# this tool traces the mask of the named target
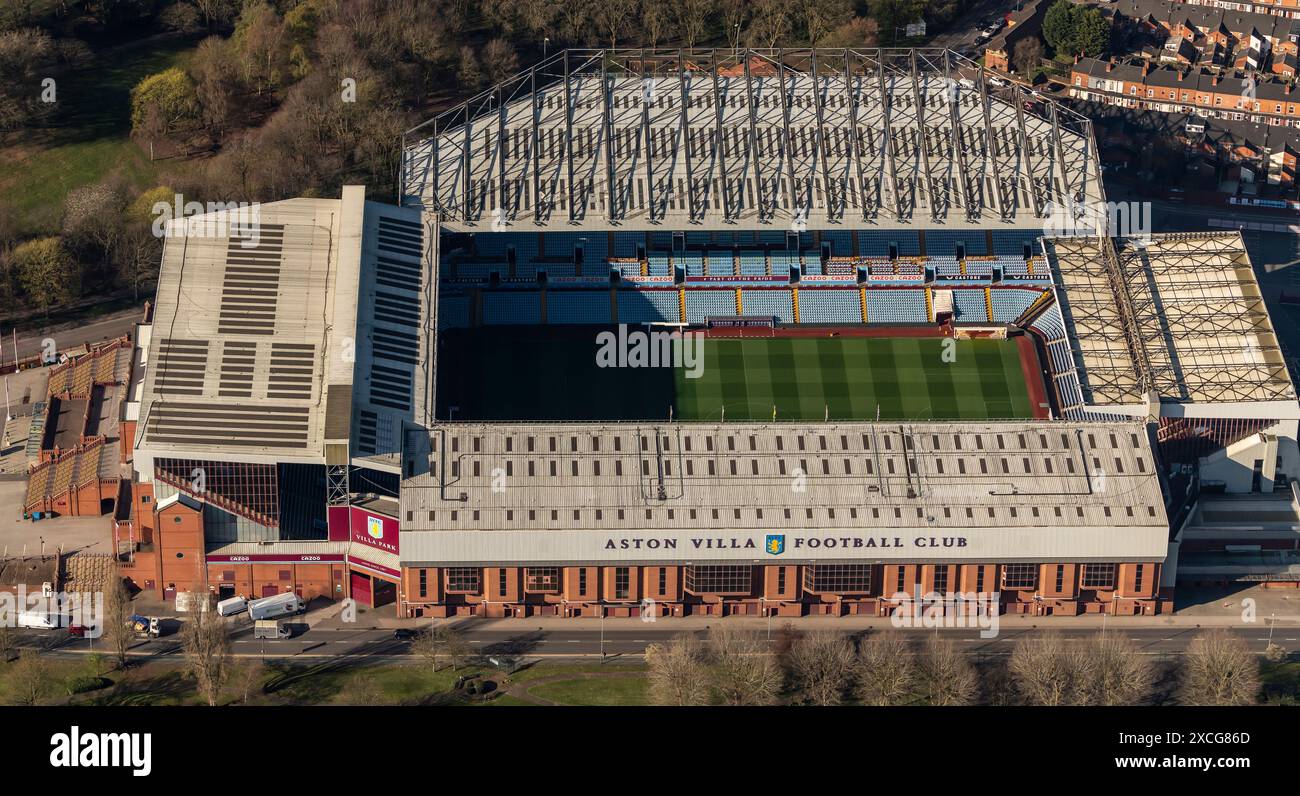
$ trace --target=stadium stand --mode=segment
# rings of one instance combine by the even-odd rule
[[[686,308],[687,322],[694,324],[703,323],[708,316],[723,316],[736,314],[734,290],[722,290],[696,289],[686,292]]]
[[[709,275],[720,276],[735,275],[735,256],[731,250],[714,248],[706,251]]]
[[[444,294],[440,297],[438,309],[438,322],[439,328],[464,328],[470,326],[470,312],[471,302],[470,297],[462,295],[452,295]]]
[[[669,288],[657,290],[620,290],[617,295],[618,323],[672,322],[679,322],[678,292]]]
[[[820,236],[823,243],[830,243],[832,256],[854,256],[853,232],[840,230],[821,231]]]
[[[609,292],[605,290],[595,291],[552,290],[547,293],[547,319],[549,324],[606,324],[611,323]]]
[[[742,291],[742,301],[745,315],[776,316],[778,323],[794,323],[794,317],[791,291],[784,289],[747,289]]]
[[[867,290],[866,296],[867,304],[867,317],[871,323],[927,323],[929,319],[927,314],[924,290],[887,289]]]
[[[1041,296],[1040,292],[1028,290],[1014,289],[992,289],[991,294],[991,299],[993,310],[993,321],[997,323],[1013,323]]]
[[[989,323],[983,290],[967,289],[952,290],[954,306],[956,313],[955,321],[959,323]]]
[[[748,276],[758,276],[767,274],[766,256],[764,252],[751,250],[743,250],[739,253],[740,271],[741,275]]]
[[[490,324],[533,325],[541,323],[540,294],[532,291],[511,293],[501,292],[487,292],[483,294],[483,323]]]
[[[985,233],[979,230],[948,230],[936,229],[926,231],[926,254],[933,259],[937,257],[955,257],[958,243],[964,244],[966,256],[982,256],[990,254]]]
[[[806,288],[800,290],[799,296],[800,316],[801,323],[818,324],[853,324],[862,322],[859,293],[857,289],[834,288],[822,288],[814,289]]]

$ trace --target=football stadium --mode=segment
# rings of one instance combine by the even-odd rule
[[[1223,232],[1142,237],[1053,233],[1060,208],[1105,203],[1090,122],[945,50],[565,50],[405,133],[400,208],[367,201],[360,186],[345,187],[342,198],[276,201],[215,239],[168,238],[153,321],[141,329],[127,412],[134,433],[132,502],[115,523],[117,549],[143,589],[347,597],[406,616],[887,615],[915,592],[995,595],[1002,610],[1028,614],[1157,613],[1171,608],[1180,554],[1201,556],[1195,578],[1219,577],[1218,558],[1242,545],[1278,552],[1294,540],[1221,521],[1225,501],[1260,516],[1300,506],[1291,490],[1300,406],[1239,234]],[[1287,568],[1266,557],[1229,577],[1285,581]]]

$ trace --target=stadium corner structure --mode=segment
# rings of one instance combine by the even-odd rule
[[[366,201],[364,187],[347,185],[338,199],[300,198],[260,205],[253,219],[208,215],[220,234],[195,234],[194,218],[171,222],[151,322],[140,325],[124,412],[133,477],[114,516],[114,544],[126,575],[145,591],[348,598],[404,616],[888,615],[908,592],[995,594],[1005,612],[1153,614],[1170,609],[1176,583],[1244,577],[1286,583],[1267,519],[1244,527],[1236,517],[1295,513],[1300,408],[1239,234],[1222,232],[1129,238],[1050,235],[1052,208],[1105,200],[1089,120],[1013,85],[991,82],[975,64],[945,50],[566,50],[405,134],[400,207]],[[598,340],[626,341],[638,331],[704,345],[699,380],[675,366],[598,368]],[[1245,561],[1224,554],[1244,544],[1261,552]]]

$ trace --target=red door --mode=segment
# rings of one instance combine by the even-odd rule
[[[354,572],[350,573],[351,596],[356,602],[368,606],[373,604],[371,580],[368,576]]]
[[[272,584],[264,584],[261,588],[261,594],[262,598],[275,596],[279,594],[279,587]]]

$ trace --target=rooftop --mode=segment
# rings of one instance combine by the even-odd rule
[[[986,227],[993,222],[1040,229],[1047,202],[1064,196],[1100,198],[1100,178],[1088,119],[1012,84],[990,79],[976,63],[947,50],[565,50],[406,133],[402,203],[440,211],[444,226],[454,231],[537,227],[642,230],[665,224],[685,229],[785,229],[794,221],[815,229],[845,225]]]
[[[1239,232],[1154,234],[1149,240],[1122,239],[1112,262],[1098,238],[1044,238],[1064,317],[1073,330],[1074,355],[1086,401],[1095,406],[1144,403],[1151,390],[1163,401],[1183,403],[1282,402],[1290,407],[1296,403],[1296,395],[1258,284]],[[1287,416],[1294,417],[1297,411],[1289,407]]]

